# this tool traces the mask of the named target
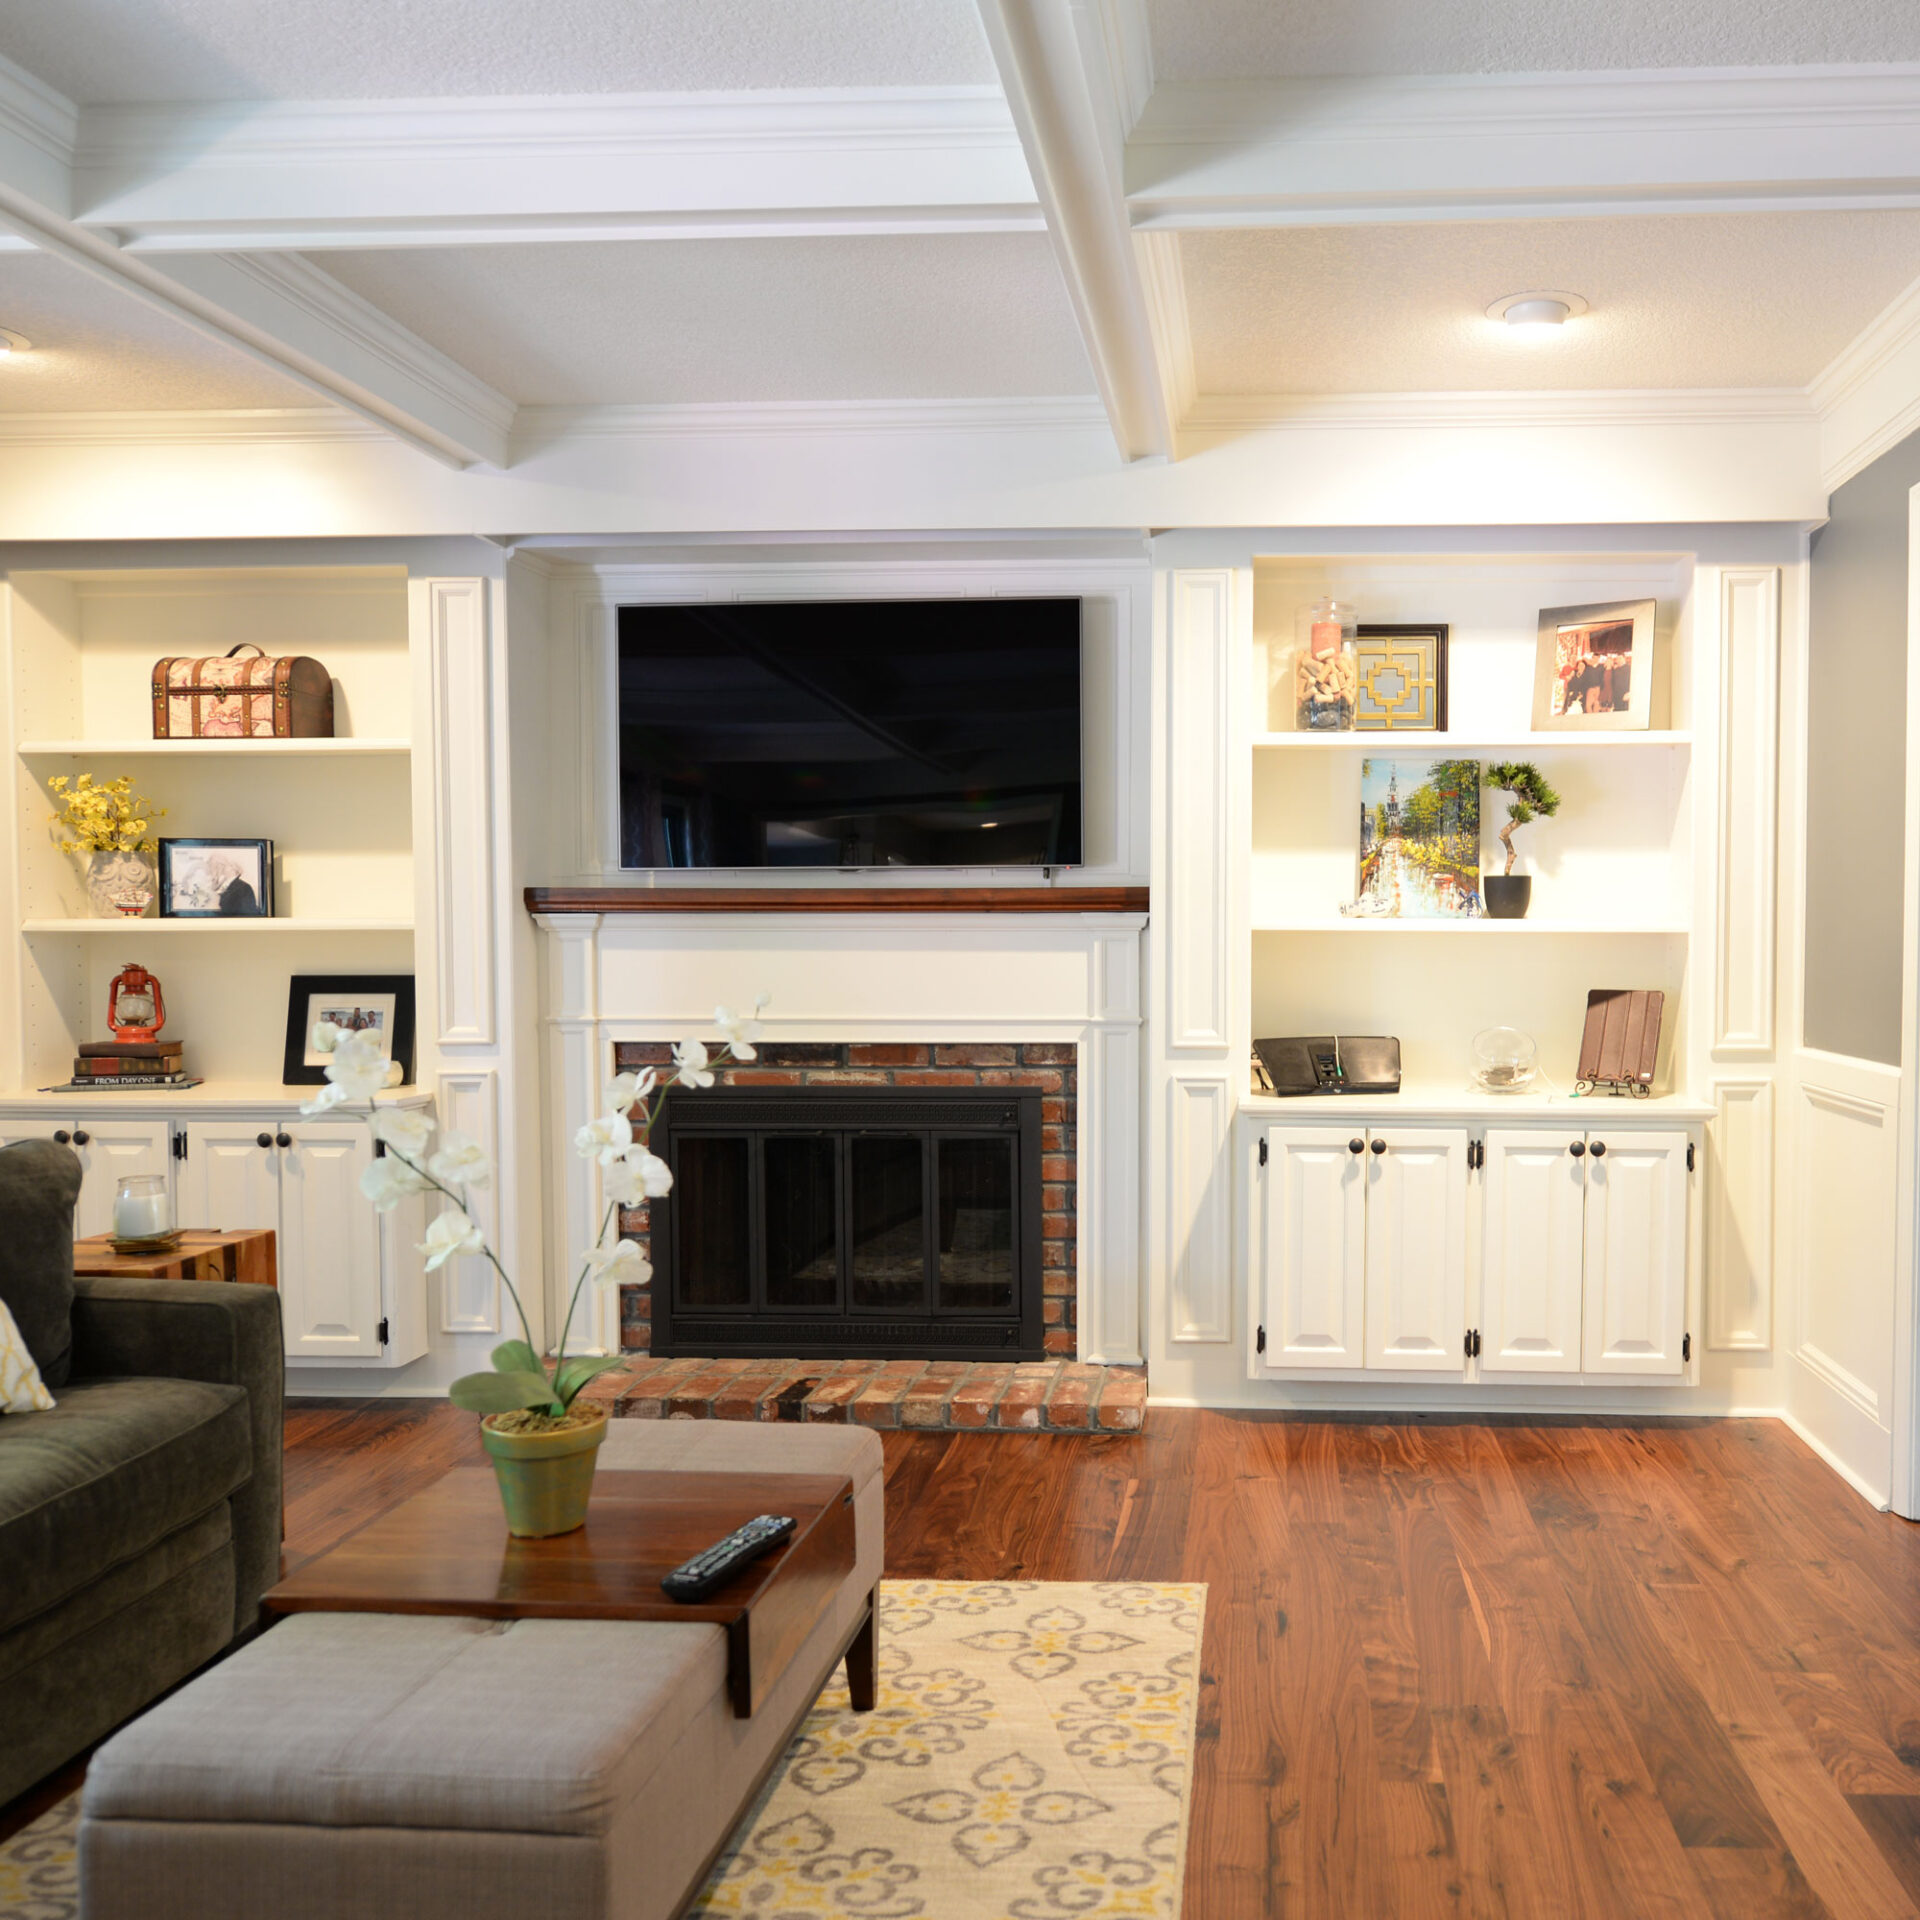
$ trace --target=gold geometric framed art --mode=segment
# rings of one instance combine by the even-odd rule
[[[1354,648],[1358,684],[1354,712],[1354,730],[1387,732],[1444,731],[1447,725],[1447,668],[1449,625],[1426,623],[1415,625],[1359,625]]]

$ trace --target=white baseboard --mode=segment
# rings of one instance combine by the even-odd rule
[[[1789,1411],[1781,1410],[1776,1416],[1845,1482],[1879,1511],[1890,1510],[1890,1498],[1887,1492],[1874,1487],[1803,1423]]]

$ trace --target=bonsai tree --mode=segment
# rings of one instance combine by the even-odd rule
[[[1557,812],[1562,799],[1531,762],[1502,762],[1489,765],[1485,775],[1486,786],[1511,794],[1507,822],[1498,835],[1506,850],[1505,875],[1512,875],[1516,857],[1512,836],[1516,828],[1526,825],[1538,817],[1553,817]]]

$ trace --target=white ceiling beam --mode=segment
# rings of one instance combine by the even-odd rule
[[[687,237],[1041,230],[1043,222],[1019,140],[999,88],[985,86],[478,100],[253,103],[87,109],[80,116],[74,186],[78,217],[138,251],[216,251]]]
[[[1125,459],[1174,458],[1178,417],[1170,405],[1179,377],[1162,368],[1154,308],[1124,202],[1123,155],[1132,107],[1151,85],[1150,66],[1142,71],[1144,37],[1135,0],[981,0],[980,14],[1117,445]]]
[[[1141,229],[1312,225],[1920,206],[1920,65],[1438,76],[1185,84],[1157,88],[1128,145],[1124,169],[1130,218]]]

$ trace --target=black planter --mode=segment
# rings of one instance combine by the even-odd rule
[[[1524,918],[1530,902],[1531,875],[1485,875],[1481,884],[1487,916],[1491,918],[1510,919]]]

